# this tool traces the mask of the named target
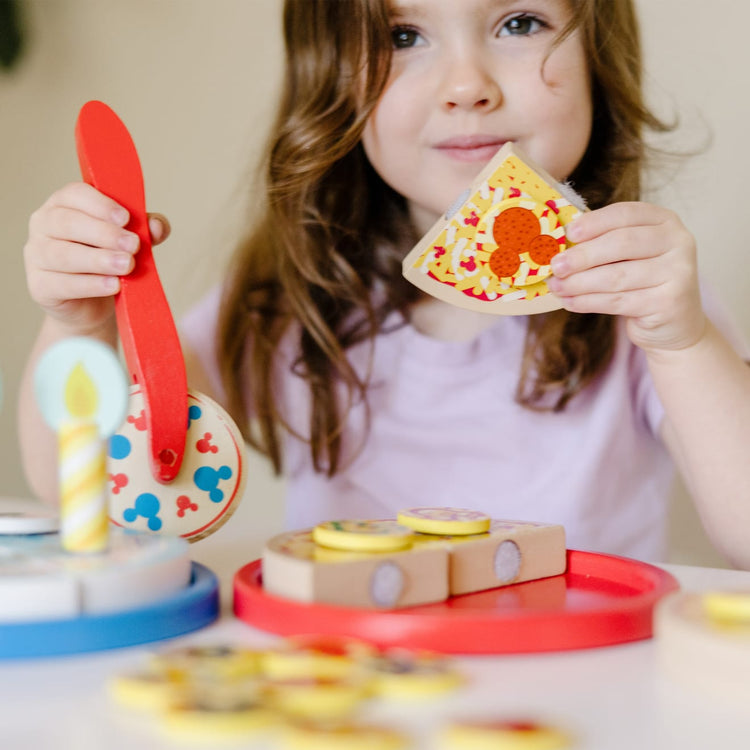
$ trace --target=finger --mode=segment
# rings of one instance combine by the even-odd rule
[[[120,279],[116,276],[92,274],[70,274],[40,270],[28,276],[28,285],[31,296],[37,303],[46,308],[56,307],[68,300],[77,300],[108,297],[117,293],[120,288]]]
[[[657,286],[669,278],[661,269],[662,264],[650,259],[645,260],[634,260],[607,264],[588,269],[563,278],[552,276],[547,282],[551,291],[559,296],[575,296],[600,292],[621,293],[638,289],[645,289]]]
[[[666,209],[655,205],[643,202],[619,202],[579,215],[571,224],[566,227],[566,235],[571,242],[585,242],[617,229],[633,226],[655,226],[674,219],[674,214]]]
[[[598,266],[630,260],[649,259],[664,254],[665,249],[670,249],[672,244],[661,225],[631,226],[609,231],[606,235],[582,242],[573,246],[553,257],[551,261],[552,272],[557,276],[563,278],[572,274]]]
[[[82,182],[74,182],[65,186],[51,195],[45,205],[52,207],[65,207],[74,208],[96,218],[106,221],[111,221],[120,226],[125,226],[129,220],[129,213],[126,208],[92,186]]]
[[[42,236],[96,247],[133,253],[137,252],[140,242],[137,234],[126,230],[110,221],[91,216],[76,208],[54,205],[43,211],[35,213],[30,224],[30,236],[35,237]]]
[[[149,225],[149,229],[153,244],[159,244],[165,241],[171,234],[171,226],[167,218],[163,215],[159,213],[150,213],[148,221]]]
[[[643,319],[658,313],[658,287],[653,287],[625,292],[597,292],[572,296],[560,296],[561,303],[567,311],[580,313],[600,313],[631,318],[639,318]]]
[[[33,263],[39,270],[72,274],[91,274],[119,276],[128,274],[133,269],[135,261],[131,253],[119,251],[112,251],[86,245],[54,240],[50,240],[39,245],[33,259]]]

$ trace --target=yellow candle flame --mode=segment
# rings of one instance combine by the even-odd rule
[[[64,396],[66,408],[72,417],[84,419],[93,417],[98,407],[98,394],[94,383],[87,373],[82,363],[78,362],[72,369],[65,386]]]

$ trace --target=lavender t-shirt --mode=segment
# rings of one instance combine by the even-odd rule
[[[665,556],[668,502],[673,475],[672,462],[658,435],[663,412],[640,349],[631,344],[620,321],[615,352],[609,367],[560,413],[539,413],[519,406],[514,400],[526,328],[524,317],[499,317],[493,325],[469,342],[449,342],[428,338],[407,323],[377,337],[373,351],[368,342],[349,349],[349,358],[360,374],[372,367],[371,386],[368,392],[370,427],[367,432],[365,404],[354,405],[344,435],[344,468],[331,479],[313,470],[308,445],[300,438],[287,434],[284,446],[287,483],[286,527],[304,528],[329,519],[394,517],[402,508],[426,505],[468,507],[498,518],[559,523],[565,526],[568,548],[601,551],[657,561]],[[181,325],[186,344],[199,356],[218,394],[222,393],[213,346],[219,294],[217,289],[189,312]],[[287,417],[299,436],[307,435],[309,402],[306,384],[289,371],[290,356],[279,364],[276,385]],[[711,295],[703,295],[707,313],[747,359],[748,349],[722,308]]]

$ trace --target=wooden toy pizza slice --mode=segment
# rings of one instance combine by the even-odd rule
[[[246,476],[244,465],[244,442],[235,424],[226,412],[210,398],[187,388],[184,360],[174,322],[153,260],[140,161],[130,134],[117,115],[103,102],[91,101],[82,106],[76,125],[76,145],[83,179],[127,208],[131,216],[127,228],[139,234],[140,244],[133,271],[121,279],[121,288],[114,302],[118,328],[128,369],[133,382],[127,418],[118,432],[111,437],[108,467],[110,478],[110,519],[116,524],[130,530],[162,533],[195,541],[217,530],[231,515],[242,497]]]
[[[410,252],[403,261],[403,275],[419,288],[437,298],[463,308],[499,315],[522,315],[552,311],[562,306],[560,300],[549,291],[546,281],[552,274],[550,260],[570,245],[566,238],[565,227],[586,209],[583,200],[569,186],[559,183],[540,167],[532,164],[513,143],[507,143],[499,151],[471,186]]]

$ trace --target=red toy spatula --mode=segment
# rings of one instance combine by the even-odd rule
[[[121,278],[121,288],[115,300],[116,315],[125,358],[133,383],[140,385],[144,394],[146,424],[149,438],[151,470],[157,481],[168,483],[176,477],[183,459],[188,421],[187,383],[184,361],[175,325],[154,264],[145,203],[144,183],[139,158],[128,130],[110,107],[100,101],[89,101],[80,111],[75,131],[78,156],[83,179],[126,208],[131,213],[127,229],[138,234],[140,243],[134,270]]]
[[[128,131],[117,115],[104,103],[92,100],[81,109],[76,127],[76,142],[82,175],[86,181],[128,209],[131,217],[127,227],[141,238],[133,272],[121,278],[121,289],[115,300],[117,322],[128,369],[133,381],[127,419],[110,441],[108,468],[110,480],[110,518],[115,524],[138,531],[150,531],[197,540],[215,531],[232,515],[241,498],[246,478],[244,467],[244,440],[230,417],[212,398],[187,389],[185,365],[177,331],[154,263],[145,207],[143,178],[137,152]]]

